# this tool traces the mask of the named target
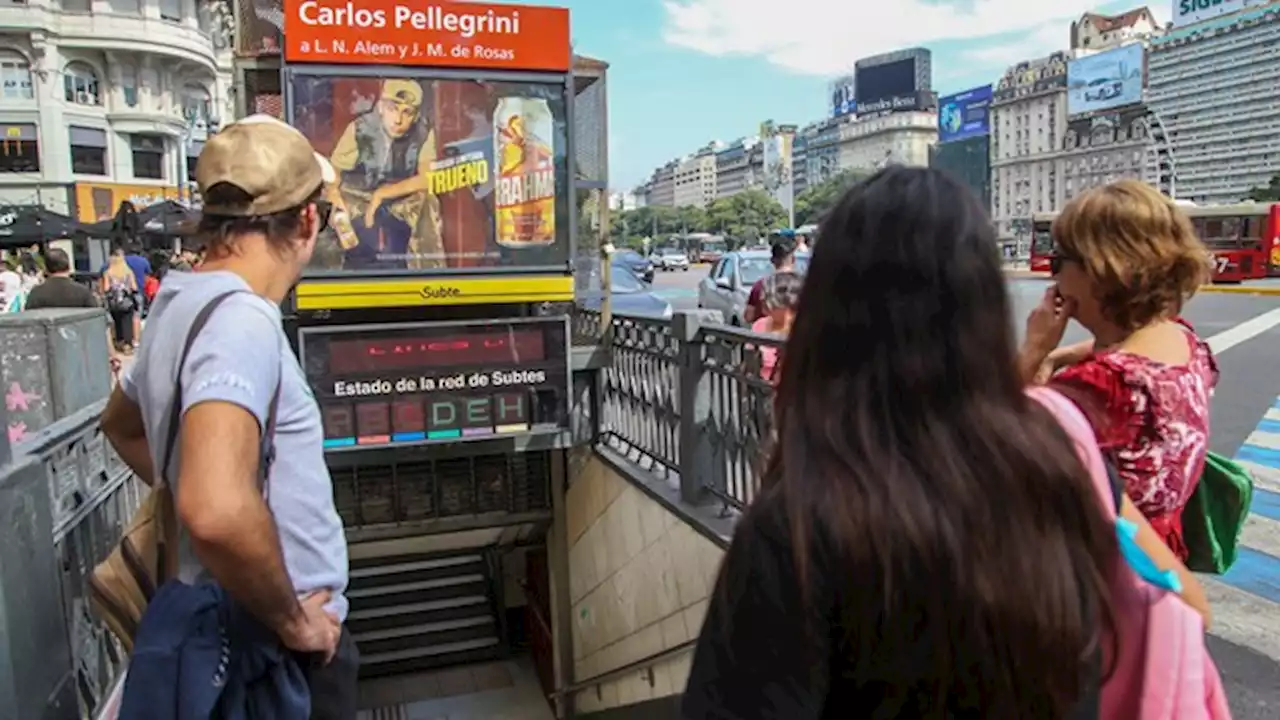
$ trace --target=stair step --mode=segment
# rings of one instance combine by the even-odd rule
[[[483,627],[493,627],[495,618],[487,614],[436,622],[409,624],[375,630],[361,631],[351,631],[358,644],[416,636],[424,636],[454,630]]]
[[[478,555],[465,555],[444,557],[426,558],[414,556],[405,556],[393,562],[387,562],[390,558],[379,558],[378,563],[352,567],[349,573],[350,581],[408,572],[418,572],[426,570],[443,570],[468,565],[483,564],[483,558]]]
[[[501,643],[497,637],[487,637],[444,644],[424,646],[382,653],[362,653],[361,658],[362,665],[374,665],[430,657],[436,657],[455,653],[496,648]]]
[[[476,606],[484,612],[489,612],[487,596],[479,595],[464,596],[419,602],[400,605],[368,608],[352,606],[348,616],[348,623],[352,624],[364,621],[395,617],[412,613],[427,613]]]
[[[476,583],[484,583],[486,579],[483,574],[466,574],[430,579],[366,587],[359,587],[349,588],[346,593],[347,598],[353,601],[366,598],[377,597],[395,593],[408,593],[447,588]]]

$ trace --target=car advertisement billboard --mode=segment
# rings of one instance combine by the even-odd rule
[[[989,134],[989,108],[992,100],[993,90],[990,84],[941,98],[939,102],[939,144]]]
[[[835,79],[830,86],[830,96],[831,118],[837,118],[856,113],[855,90],[855,79],[853,75],[847,75]]]
[[[1135,43],[1109,51],[1076,59],[1068,63],[1068,114],[1077,115],[1112,109],[1142,102],[1144,82],[1144,48],[1140,43]]]

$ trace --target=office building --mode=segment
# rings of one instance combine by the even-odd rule
[[[1115,16],[1087,13],[1072,26],[1072,59],[1068,66],[1069,86],[1073,77],[1094,90],[1069,90],[1067,104],[1068,120],[1058,163],[1062,204],[1088,189],[1123,179],[1158,181],[1158,149],[1153,143],[1152,120],[1143,99],[1144,89],[1145,45],[1161,32],[1148,9],[1144,7]]]
[[[160,199],[192,198],[194,165],[207,133],[235,116],[231,89],[230,22],[222,4],[179,0],[27,0],[0,5],[0,137],[5,151],[0,154],[0,206],[37,205],[90,222],[111,217],[124,199],[142,207]]]
[[[704,208],[716,199],[716,156],[720,143],[713,143],[680,160],[676,166],[674,174],[674,206],[679,207],[691,206]]]
[[[763,152],[758,137],[746,137],[732,142],[717,151],[715,156],[716,172],[715,187],[716,199],[727,198],[760,184],[763,164]]]
[[[866,118],[847,119],[838,126],[838,140],[837,171],[856,169],[874,169],[891,164],[898,164],[923,167],[928,166],[931,148],[937,141],[937,111],[903,111]]]
[[[844,122],[843,118],[832,118],[809,125],[800,130],[798,137],[803,138],[806,147],[805,160],[805,169],[806,183],[810,186],[819,184],[839,173],[840,125]]]
[[[1179,27],[1152,42],[1148,63],[1148,104],[1160,117],[1170,137],[1177,197],[1201,203],[1231,203],[1245,199],[1252,187],[1265,186],[1280,169],[1280,4],[1271,3]]]
[[[941,98],[939,102],[938,129],[938,144],[931,149],[930,166],[946,171],[963,183],[988,207],[990,202],[990,108],[993,86],[985,85]]]
[[[990,113],[991,214],[1001,238],[1029,239],[1031,214],[1058,209],[1062,199],[1056,164],[1065,134],[1067,114],[1066,100],[1068,52],[1055,52],[1049,56],[1016,64],[1006,71],[993,90]]]
[[[807,162],[808,146],[806,137],[802,132],[798,132],[793,140],[792,159],[793,192],[796,197],[808,188]]]
[[[646,184],[646,205],[654,206],[675,207],[675,175],[679,160],[673,160],[657,169]]]

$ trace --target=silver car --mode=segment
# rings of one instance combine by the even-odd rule
[[[670,271],[679,270],[688,272],[689,266],[689,259],[686,251],[676,248],[665,248],[655,251],[650,255],[650,259],[656,268],[665,271]]]
[[[744,327],[748,324],[745,319],[746,302],[753,284],[774,272],[769,250],[746,250],[727,253],[713,265],[709,274],[700,281],[698,288],[698,308],[721,312],[724,322],[734,326]],[[797,254],[795,261],[796,271],[803,274],[808,268],[809,254]]]

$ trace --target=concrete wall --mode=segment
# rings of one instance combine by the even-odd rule
[[[596,456],[573,479],[566,499],[575,682],[583,681],[684,643],[700,632],[709,592],[713,586],[724,551]],[[692,653],[684,653],[655,666],[652,679],[644,669],[578,693],[575,704],[579,713],[593,713],[683,693]]]

